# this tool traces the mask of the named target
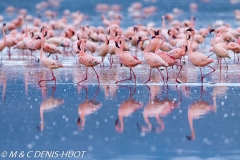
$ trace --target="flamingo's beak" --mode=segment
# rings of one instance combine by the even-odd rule
[[[186,31],[194,31],[192,28],[188,28]]]
[[[138,41],[137,42],[138,45],[139,43],[142,39],[142,37],[139,37]]]

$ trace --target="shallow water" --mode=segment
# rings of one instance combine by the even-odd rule
[[[118,59],[114,56],[114,66],[110,69],[108,60],[105,60],[105,67],[96,66],[96,70],[99,75],[100,85],[98,85],[96,77],[92,69],[88,70],[88,80],[78,85],[77,83],[85,77],[85,67],[79,64],[76,59],[67,50],[65,56],[59,56],[59,60],[65,67],[54,71],[57,79],[56,88],[53,82],[41,83],[42,87],[37,84],[40,79],[51,79],[50,71],[29,56],[29,51],[22,55],[22,51],[12,50],[10,57],[5,49],[2,54],[2,58],[0,62],[0,136],[0,159],[111,159],[115,160],[126,159],[132,160],[137,159],[143,160],[148,159],[195,160],[209,159],[207,160],[233,160],[240,159],[240,124],[240,108],[239,89],[240,72],[238,72],[239,62],[234,60],[234,55],[230,51],[232,59],[227,59],[228,70],[224,64],[221,72],[216,59],[212,65],[217,70],[205,78],[203,84],[200,83],[200,70],[190,64],[186,58],[179,78],[183,83],[178,85],[175,81],[179,68],[169,68],[169,82],[165,85],[157,69],[152,71],[151,81],[146,85],[142,83],[148,79],[149,68],[146,64],[140,65],[133,70],[137,77],[136,87],[133,80],[124,82],[116,85],[115,81],[129,77],[129,69],[118,64]],[[197,16],[196,29],[212,23],[216,20],[221,19],[235,27],[239,26],[239,22],[234,19],[233,12],[239,5],[230,5],[228,1],[212,1],[207,5],[199,1],[199,11],[194,13],[188,12],[188,0],[177,3],[166,1],[154,3],[160,9],[158,13],[141,21],[142,25],[151,21],[160,26],[161,20],[159,16],[171,11],[173,7],[178,7],[187,11],[178,18],[182,20],[188,18],[193,14]],[[93,17],[85,21],[84,25],[88,24],[97,26],[101,25],[99,13],[85,7],[94,8],[97,1],[90,0],[77,5],[78,1],[63,1],[59,10],[60,14],[66,7],[72,11],[79,9]],[[14,5],[18,4],[19,8],[25,7],[35,15],[40,14],[34,12],[33,5],[37,1],[25,2],[21,3],[16,0],[10,2],[5,0],[6,3],[0,3],[1,14],[5,14],[2,9],[8,4]],[[206,54],[211,55],[209,43],[213,35],[208,35],[205,44],[199,49]],[[140,23],[137,21],[133,21],[127,14],[121,26],[125,28],[131,25]],[[132,1],[123,1],[123,15]],[[202,68],[203,74],[210,72],[210,68]],[[53,152],[50,157],[46,156],[43,151]],[[15,15],[6,15],[7,22]],[[16,157],[9,158],[10,154],[17,152]],[[166,78],[166,71],[164,67],[161,71]],[[75,157],[71,155],[70,151],[76,152]],[[3,152],[8,154],[6,158],[2,157]],[[142,53],[138,52],[138,57],[142,58]],[[24,157],[19,156],[22,151]],[[112,4],[116,1],[108,1]],[[151,4],[143,2],[147,6]],[[35,55],[39,57],[38,51]]]

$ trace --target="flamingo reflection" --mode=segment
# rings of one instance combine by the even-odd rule
[[[64,103],[64,99],[60,99],[52,97],[54,96],[55,89],[53,86],[52,91],[52,95],[48,98],[43,101],[40,106],[40,120],[41,120],[39,129],[42,131],[44,130],[44,115],[43,115],[45,111],[50,111],[55,108],[59,107],[60,105]]]
[[[0,85],[3,85],[2,96],[2,102],[4,102],[6,90],[7,80],[5,71],[1,71],[0,69]]]
[[[86,91],[86,100],[82,103],[79,105],[78,110],[79,117],[77,123],[79,127],[80,130],[84,130],[85,122],[85,117],[95,112],[99,109],[101,108],[102,104],[102,103],[97,102],[94,100],[98,92],[99,86],[98,87],[96,92],[92,100],[89,100],[88,97],[88,88],[83,86],[82,86]]]
[[[153,131],[157,133],[158,133],[164,130],[165,126],[164,123],[160,117],[165,117],[172,112],[175,108],[179,106],[181,99],[180,97],[180,101],[174,101],[169,99],[168,96],[168,88],[167,90],[165,99],[161,100],[159,100],[156,96],[159,90],[159,87],[161,86],[150,86],[149,88],[148,86],[151,95],[149,96],[151,97],[148,103],[144,109],[143,113],[143,117],[147,126],[148,127],[142,126],[139,124],[137,124],[138,129],[143,132],[148,132]],[[156,120],[159,126],[155,128],[153,128],[151,123],[148,118],[150,117],[155,117]]]
[[[201,100],[201,98],[197,101],[192,104],[188,109],[188,119],[190,127],[191,133],[191,135],[185,137],[189,140],[194,140],[195,138],[195,129],[194,131],[193,121],[194,119],[198,119],[202,117],[211,111],[216,111],[216,99],[212,98],[214,99],[214,105],[210,105],[208,102]],[[203,97],[202,96],[202,92],[201,95],[200,97]],[[203,92],[203,89],[200,90]]]
[[[124,124],[123,117],[129,117],[134,112],[139,109],[142,108],[143,104],[142,102],[137,102],[136,100],[132,99],[132,97],[135,91],[135,89],[133,93],[132,94],[131,91],[131,87],[130,90],[130,98],[127,100],[121,103],[119,108],[118,111],[118,119],[116,119],[115,123],[115,127],[116,131],[121,133],[122,131],[123,133],[124,128]]]

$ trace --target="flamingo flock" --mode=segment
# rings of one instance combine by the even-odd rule
[[[57,17],[55,11],[45,10],[44,14],[45,18],[31,16],[27,14],[27,10],[20,10],[17,17],[6,23],[2,23],[2,32],[3,38],[0,42],[1,60],[3,55],[7,53],[10,59],[12,55],[16,53],[15,50],[19,50],[17,55],[27,55],[33,57],[36,61],[36,63],[40,62],[43,66],[51,71],[52,79],[47,80],[43,79],[39,79],[39,86],[44,81],[53,81],[56,87],[56,78],[52,70],[63,68],[64,61],[64,57],[70,55],[77,59],[77,62],[86,67],[85,78],[78,82],[80,84],[88,79],[88,68],[91,67],[96,75],[98,85],[101,81],[98,75],[96,67],[107,67],[120,66],[129,68],[130,72],[130,78],[125,79],[121,78],[115,82],[117,84],[124,81],[134,79],[134,84],[136,84],[138,75],[134,73],[134,69],[139,69],[139,66],[149,69],[149,77],[144,83],[148,83],[151,79],[152,69],[156,68],[159,72],[162,78],[162,83],[167,84],[169,80],[169,68],[178,72],[175,79],[176,83],[183,83],[180,78],[186,76],[181,72],[187,63],[200,69],[201,75],[200,82],[204,84],[204,78],[216,70],[211,64],[216,63],[221,71],[222,67],[221,62],[223,58],[228,69],[226,58],[231,59],[231,54],[234,53],[234,63],[239,63],[238,53],[240,53],[240,28],[233,28],[225,24],[219,24],[214,27],[204,26],[206,27],[197,29],[194,16],[181,22],[177,20],[173,13],[161,15],[162,25],[150,23],[146,25],[138,24],[125,28],[121,28],[121,24],[124,23],[124,18],[121,13],[121,5],[116,5],[110,6],[106,4],[98,4],[95,9],[103,14],[98,19],[102,22],[101,26],[82,25],[84,21],[89,18],[85,14],[78,12],[71,12],[67,10],[64,11],[62,17]],[[132,19],[136,19],[147,18],[140,15],[145,12],[145,16],[150,16],[157,13],[156,7],[150,7],[142,8],[141,2],[135,2],[129,8],[129,13]],[[44,10],[48,6],[58,6],[60,2],[56,1],[50,1],[47,3],[38,3],[35,8]],[[205,51],[207,43],[205,38],[210,35],[214,32],[214,37],[208,46],[213,46],[209,51]],[[202,68],[211,68],[210,72],[203,75]],[[15,8],[8,7],[5,12],[15,12]],[[163,75],[161,70],[166,70],[166,74]],[[57,61],[61,55],[61,63]],[[235,56],[237,56],[237,62],[235,62]],[[109,62],[107,66],[106,56]],[[108,15],[104,14],[108,10]],[[210,57],[213,53],[215,56]],[[71,19],[72,23],[68,23]],[[0,19],[3,21],[4,17]]]

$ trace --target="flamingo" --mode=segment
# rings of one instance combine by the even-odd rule
[[[102,61],[101,62],[103,63],[103,67],[104,65],[103,61],[104,62],[105,55],[106,56],[109,51],[109,42],[107,34],[105,38],[105,43],[101,44],[98,48],[96,52],[98,53],[98,55],[102,57]]]
[[[117,50],[117,54],[121,62],[124,66],[129,67],[130,70],[130,78],[125,79],[117,81],[116,80],[116,84],[123,81],[127,80],[131,80],[132,79],[132,75],[133,73],[134,77],[135,84],[136,86],[136,77],[132,69],[134,67],[138,65],[138,64],[142,64],[142,61],[138,60],[139,59],[128,52],[127,51],[123,51],[124,44],[125,42],[125,38],[122,36],[120,36],[116,38],[120,38],[121,37],[121,45],[119,50]],[[119,49],[119,47],[116,42],[116,47],[118,47]],[[132,73],[131,75],[131,71]]]
[[[99,83],[99,77],[95,69],[94,70],[94,66],[99,65],[97,64],[101,64],[101,62],[99,61],[93,56],[86,53],[85,52],[84,50],[86,43],[87,40],[85,39],[80,39],[78,42],[78,48],[80,51],[78,55],[79,61],[79,62],[85,66],[86,66],[86,75],[85,79],[84,79],[77,83],[80,83],[86,80],[87,80],[88,76],[87,77],[88,73],[88,67],[92,67],[92,68],[94,71],[96,75],[98,80],[98,85]]]
[[[190,62],[194,65],[194,66],[199,67],[201,74],[201,81],[203,84],[203,80],[206,76],[215,71],[216,70],[212,67],[208,65],[211,63],[213,63],[214,60],[209,58],[209,57],[203,54],[204,53],[197,52],[193,52],[193,50],[192,46],[194,38],[195,32],[193,29],[190,28],[185,31],[189,31],[191,34],[191,40],[188,54]],[[201,67],[203,67],[207,66],[213,70],[207,74],[203,76],[202,74]]]
[[[63,65],[52,59],[48,58],[45,57],[43,53],[43,49],[45,41],[45,36],[47,36],[47,29],[46,27],[42,27],[41,32],[42,32],[41,39],[42,45],[41,43],[40,59],[40,60],[44,66],[45,67],[49,69],[51,71],[52,75],[52,79],[50,80],[41,80],[38,82],[39,86],[41,82],[44,81],[54,81],[55,83],[55,87],[56,85],[56,78],[52,70],[54,69],[63,68]]]
[[[231,59],[230,55],[228,53],[227,49],[226,49],[223,47],[215,43],[217,42],[215,42],[216,36],[216,31],[215,34],[213,44],[213,52],[218,56],[216,57],[220,58],[220,71],[221,69],[221,62],[222,58],[223,58],[227,67],[228,70],[228,66],[226,62],[225,58],[227,58]],[[215,29],[211,29],[210,32],[210,33],[214,31],[215,31]]]
[[[159,47],[160,49],[163,43],[164,44],[165,39],[163,39],[165,38],[159,35],[158,35],[155,37],[162,40],[161,43],[159,43],[155,51],[155,55],[156,54],[159,56],[170,66],[176,65],[180,67],[179,71],[176,78],[176,82],[179,83],[183,83],[179,80],[178,76],[179,77],[182,67],[182,66],[180,63],[179,65],[175,58],[170,55],[166,52],[159,51]],[[166,69],[167,74],[167,78],[166,82],[168,82],[168,71],[167,67],[165,67]]]
[[[163,61],[161,57],[156,54],[152,52],[149,52],[149,47],[151,46],[151,42],[150,38],[146,37],[142,38],[141,37],[138,41],[138,42],[142,41],[149,40],[149,42],[147,46],[146,47],[143,52],[144,54],[144,58],[147,63],[150,67],[150,71],[149,78],[145,83],[144,81],[144,84],[148,82],[149,80],[150,82],[151,72],[152,68],[157,68],[163,79],[163,83],[164,82],[164,78],[159,68],[160,67],[162,66],[167,67],[168,65],[169,64],[164,61]]]

